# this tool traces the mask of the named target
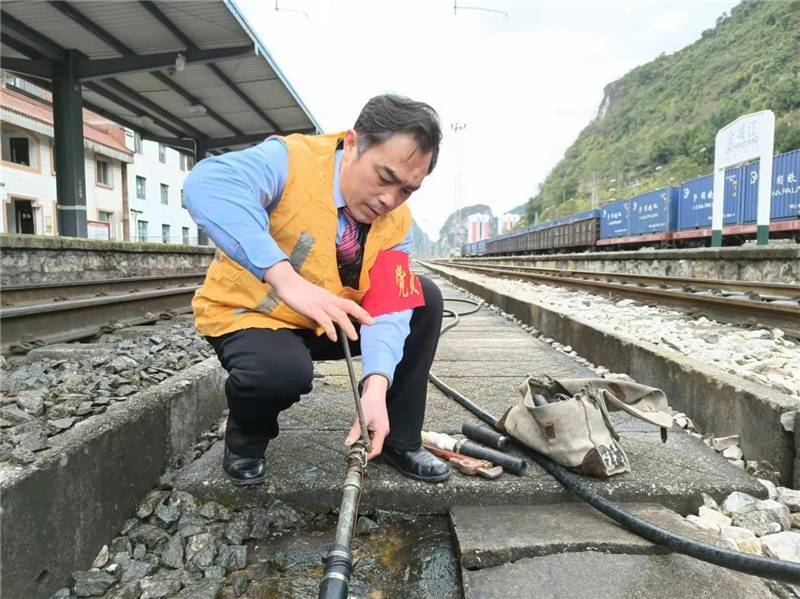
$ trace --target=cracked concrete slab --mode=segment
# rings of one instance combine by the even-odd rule
[[[281,435],[271,443],[267,453],[269,474],[266,484],[249,489],[236,488],[225,479],[220,468],[222,450],[221,443],[184,470],[176,484],[206,501],[211,499],[227,504],[262,504],[276,497],[299,507],[332,508],[339,505],[344,474],[344,436],[354,417],[353,401],[344,362],[318,362],[314,368],[321,377],[314,380],[315,390],[280,416]],[[767,491],[754,479],[682,431],[674,431],[666,444],[662,444],[656,428],[614,413],[613,417],[632,465],[632,473],[617,476],[607,481],[591,480],[588,485],[598,492],[617,501],[657,502],[683,513],[701,504],[700,491],[720,499],[735,490],[763,496]],[[517,388],[527,373],[549,373],[555,376],[587,376],[590,371],[569,356],[536,339],[486,308],[464,319],[480,318],[486,329],[445,334],[441,339],[433,371],[445,369],[455,388],[498,416],[519,399]],[[453,473],[449,481],[434,485],[408,480],[381,463],[370,466],[362,500],[367,509],[374,508],[445,514],[455,505],[548,504],[577,500],[529,459],[529,468],[522,478],[507,474],[494,481]],[[429,385],[425,430],[458,433],[464,420],[475,419],[463,408]],[[442,282],[445,295],[461,295],[457,290]],[[503,334],[493,335],[494,324]],[[497,368],[504,376],[493,376]]]
[[[513,563],[477,571],[461,570],[465,599],[527,599],[534,596],[538,599],[685,599],[689,597],[696,599],[774,599],[774,595],[762,579],[714,566],[679,554],[657,555],[612,555],[596,552],[580,552],[521,559]]]
[[[346,429],[331,430],[318,426],[313,430],[286,430],[270,444],[267,453],[269,473],[266,484],[243,490],[233,486],[221,473],[222,442],[182,471],[176,485],[206,501],[212,500],[229,505],[262,505],[276,498],[301,508],[326,509],[339,506],[344,472],[345,449],[343,442]],[[622,444],[629,457],[633,472],[615,477],[607,481],[588,480],[589,488],[616,501],[658,502],[684,514],[701,504],[700,493],[705,492],[719,499],[736,490],[762,496],[766,492],[757,481],[696,440],[682,433],[671,435],[669,442],[662,446],[657,433],[622,432]],[[384,464],[371,463],[362,501],[366,509],[386,509],[431,514],[445,514],[455,505],[546,504],[576,501],[575,497],[529,459],[529,467],[521,478],[505,473],[497,480],[469,477],[454,472],[448,482],[429,484],[406,479]]]
[[[558,505],[455,506],[451,511],[451,520],[462,567],[472,570],[497,566],[524,558],[537,557],[561,553],[596,551],[607,553],[642,554],[669,553],[668,549],[636,536],[588,505],[582,503]],[[621,508],[659,526],[704,543],[719,544],[720,539],[687,523],[680,515],[657,504],[620,504]]]

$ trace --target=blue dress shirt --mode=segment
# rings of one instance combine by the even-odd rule
[[[227,255],[263,282],[264,271],[279,261],[289,259],[269,234],[269,217],[281,198],[288,174],[288,152],[282,140],[274,137],[250,148],[204,159],[194,167],[184,182],[184,193],[186,206],[194,220]],[[374,325],[361,326],[360,335],[364,379],[371,374],[382,374],[391,384],[395,369],[402,357],[405,340],[409,334],[412,309],[374,317]],[[338,149],[335,158],[332,198],[337,210],[346,205],[339,184],[339,173],[342,151]],[[411,253],[412,234],[410,229],[406,238],[393,249]],[[337,239],[338,244],[346,224],[345,219],[339,209]]]

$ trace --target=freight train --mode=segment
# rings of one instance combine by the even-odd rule
[[[550,253],[565,251],[632,249],[645,246],[687,247],[710,245],[713,195],[713,175],[707,175],[684,182],[680,185],[656,190],[631,198],[609,202],[601,208],[580,213],[524,228],[462,246],[462,256],[481,256]],[[759,160],[727,169],[724,176],[725,196],[723,211],[723,243],[736,244],[755,236],[758,192]],[[772,192],[770,216],[770,237],[790,237],[800,242],[800,149],[773,156]]]

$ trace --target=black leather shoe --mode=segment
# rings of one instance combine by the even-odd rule
[[[405,476],[417,480],[428,482],[440,482],[446,480],[450,474],[449,465],[445,462],[421,447],[415,450],[399,450],[384,446],[381,456],[384,461],[392,466]]]
[[[242,486],[256,484],[263,482],[266,477],[266,461],[264,457],[242,457],[230,451],[226,443],[223,461],[223,470],[226,476],[236,485]]]

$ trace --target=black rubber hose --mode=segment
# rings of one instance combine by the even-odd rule
[[[496,465],[502,466],[504,471],[520,476],[524,473],[527,467],[527,463],[522,459],[490,448],[479,445],[468,440],[464,440],[456,444],[456,452],[479,459],[488,461]]]
[[[464,436],[474,441],[479,442],[501,451],[508,451],[510,443],[510,437],[499,433],[493,429],[470,421],[462,423],[461,431]]]
[[[318,597],[328,599],[347,599],[348,595],[349,580],[353,569],[353,565],[350,548],[343,545],[334,545],[333,549],[328,555],[326,559],[324,568],[325,574],[321,583]]]
[[[793,584],[800,584],[800,564],[737,552],[702,543],[660,527],[625,511],[609,500],[597,494],[588,487],[582,478],[528,447],[514,440],[517,446],[568,489],[590,505],[631,532],[647,540],[703,561],[748,574]],[[431,377],[431,381],[444,393],[473,414],[500,432],[496,418],[477,404],[456,391],[438,379]],[[476,312],[482,304],[471,300],[445,300],[476,304],[476,309],[460,314],[445,310],[455,315],[455,321],[442,328],[442,333],[458,324],[458,317]]]

